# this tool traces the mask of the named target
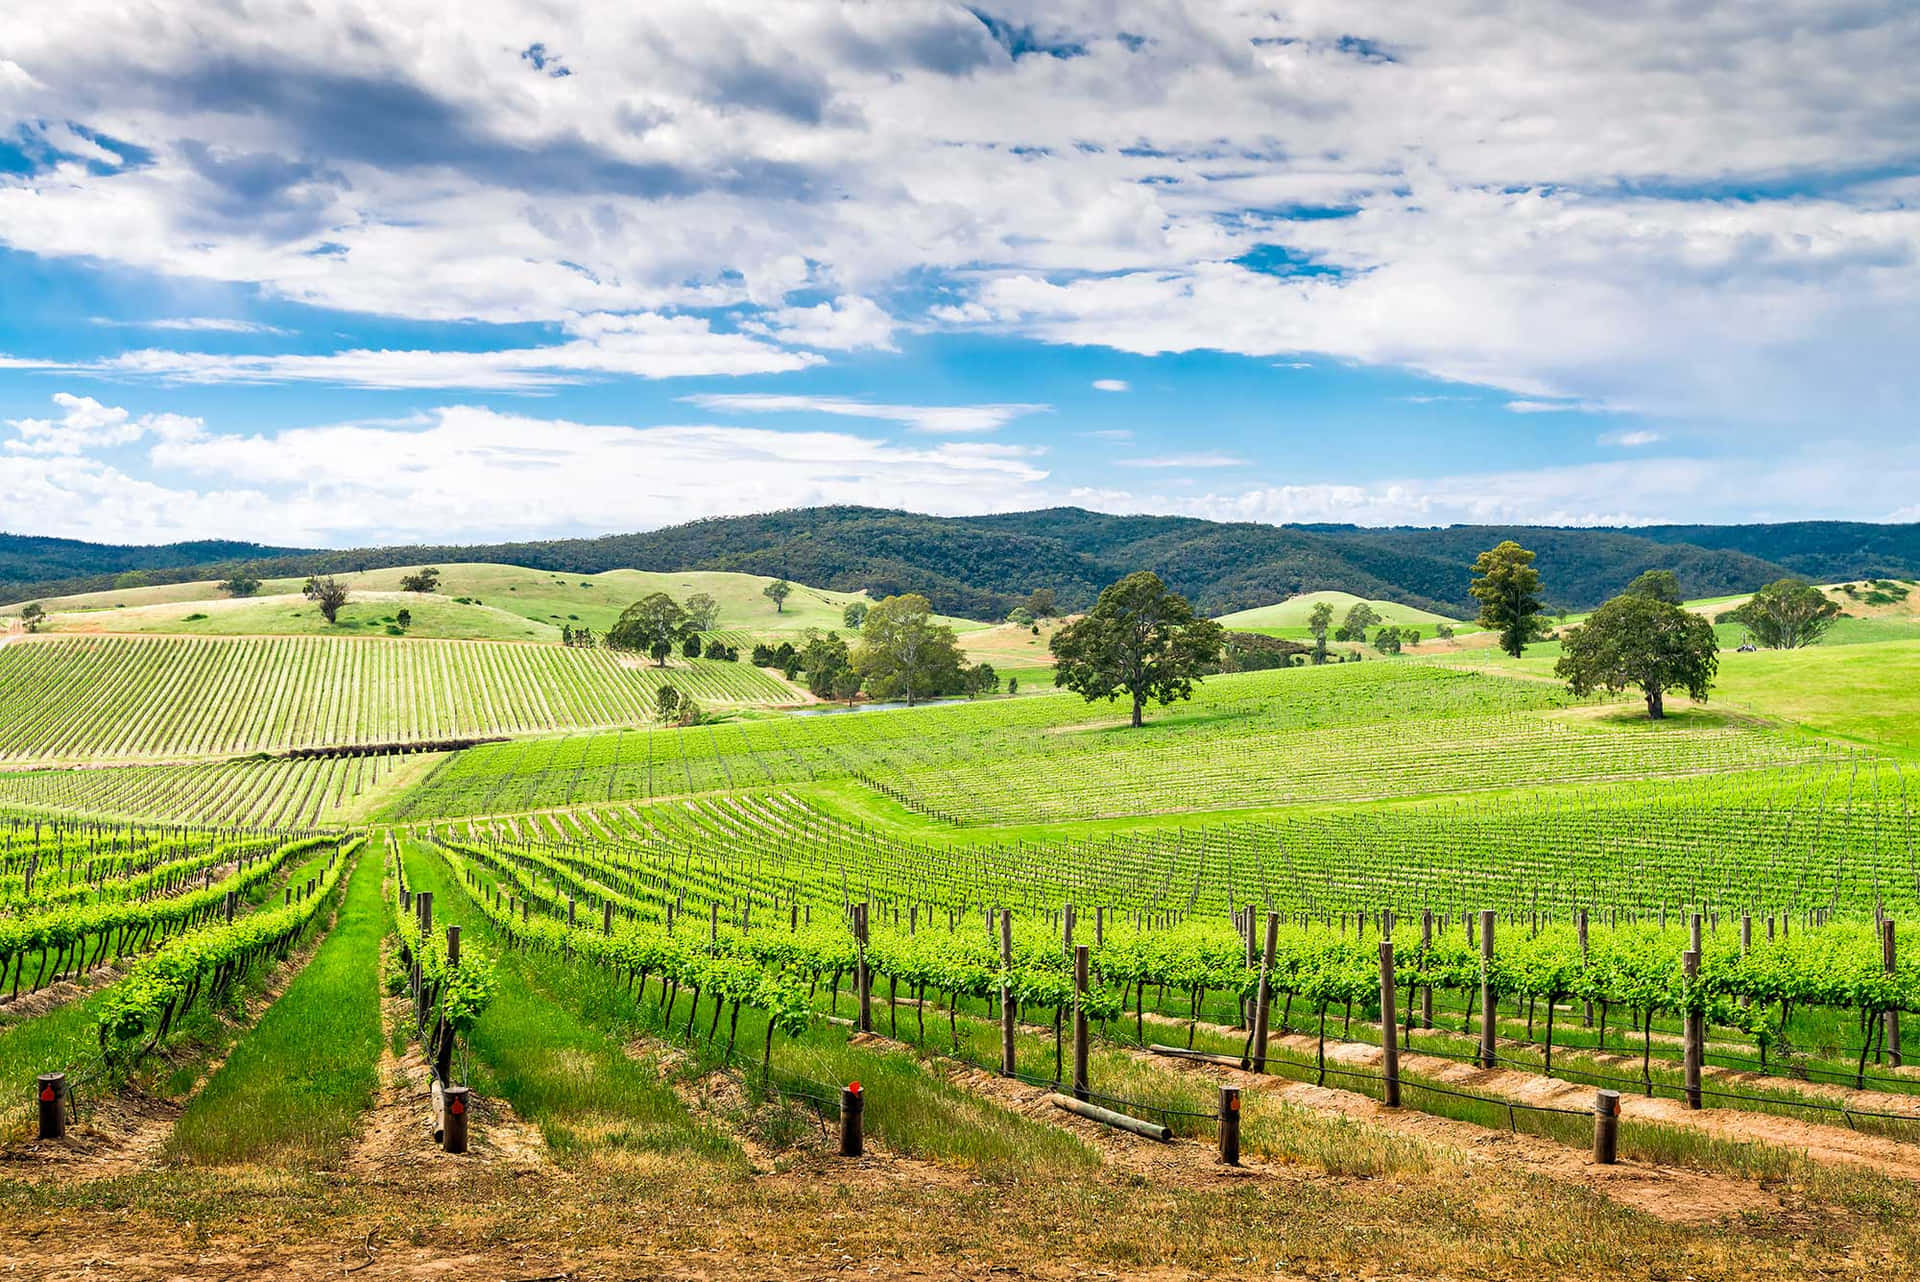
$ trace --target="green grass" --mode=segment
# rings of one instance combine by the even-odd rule
[[[337,1153],[375,1092],[381,1035],[378,989],[379,944],[386,931],[379,856],[364,849],[350,875],[337,923],[309,963],[210,1080],[177,1123],[167,1150],[172,1158],[200,1164],[263,1163],[300,1166],[319,1166]]]
[[[102,1060],[97,1020],[114,987],[105,985],[47,1013],[0,1025],[0,1085],[9,1101],[30,1102],[32,1081],[39,1073],[65,1071],[83,1110],[118,1084]],[[198,1002],[169,1034],[166,1053],[141,1065],[136,1075],[165,1094],[177,1095],[192,1087],[205,1063],[234,1040],[235,1032],[217,1019],[208,1002]],[[331,847],[292,868],[286,875],[255,888],[246,901],[250,907],[282,903],[282,888],[320,875]],[[267,969],[258,963],[232,992],[233,999],[258,991]],[[9,1124],[30,1125],[32,1115],[24,1109],[13,1113],[0,1106],[0,1135],[9,1129]]]
[[[1363,602],[1380,614],[1383,624],[1419,627],[1430,637],[1436,623],[1453,623],[1458,633],[1476,631],[1474,624],[1449,619],[1445,616],[1397,602],[1368,599],[1341,591],[1320,591],[1302,594],[1272,605],[1234,612],[1220,617],[1216,621],[1230,630],[1254,631],[1286,636],[1305,635],[1310,614],[1316,605],[1326,602],[1334,608],[1334,628],[1338,628],[1352,606]]]
[[[436,922],[462,925],[463,936],[497,959],[498,992],[468,1038],[475,1069],[468,1081],[480,1094],[504,1097],[520,1117],[538,1126],[550,1150],[560,1155],[575,1155],[606,1150],[692,1156],[738,1168],[745,1156],[727,1136],[693,1117],[650,1058],[630,1056],[619,1038],[540,989],[536,961],[514,953],[483,916],[473,910],[443,862],[409,842],[402,848],[411,888],[435,893]]]
[[[401,607],[413,615],[412,636],[551,641],[565,624],[604,632],[628,605],[657,590],[683,601],[694,592],[706,592],[720,604],[715,628],[764,635],[796,634],[810,627],[844,631],[843,612],[848,603],[871,600],[863,593],[844,593],[797,584],[779,612],[763,593],[771,577],[717,571],[651,572],[620,569],[592,575],[571,575],[494,563],[443,563],[437,594],[403,593],[399,580],[421,567],[398,567],[338,575],[351,594],[339,625],[328,625],[300,594],[305,579],[268,579],[254,599],[230,601],[210,582],[100,592],[42,600],[50,630],[183,632],[204,635],[336,633],[347,629],[376,632]],[[946,619],[964,631],[985,626],[968,620]],[[192,613],[207,613],[205,622],[184,622]]]

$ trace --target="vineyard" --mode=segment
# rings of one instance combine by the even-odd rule
[[[660,685],[670,683],[697,700],[716,703],[792,703],[797,694],[777,678],[743,663],[681,659],[665,669],[624,660],[607,651],[505,643],[317,638],[191,638],[114,636],[45,638],[0,647],[0,763],[47,763],[85,760],[163,760],[364,744],[420,743],[649,722]]]
[[[1728,773],[1816,761],[1840,751],[1730,718],[1654,726],[1592,715],[1606,710],[1573,706],[1553,687],[1425,666],[1379,664],[1224,676],[1209,681],[1191,707],[1166,714],[1143,739],[1116,728],[1101,708],[1061,695],[854,716],[769,720],[483,745],[452,756],[390,812],[397,819],[540,809],[846,779],[856,780],[931,818],[957,823],[1018,823],[1399,797],[1535,785]]]
[[[380,754],[296,758],[251,758],[173,766],[131,766],[0,772],[0,807],[52,815],[108,816],[254,829],[311,827],[351,821],[395,784],[424,768],[432,758]]]
[[[1179,1206],[1194,1223],[1284,1233],[1277,1190],[1306,1189],[1362,1216],[1382,1198],[1469,1180],[1517,1209],[1433,1210],[1451,1233],[1547,1231],[1524,1208],[1581,1199],[1582,1224],[1654,1226],[1627,1246],[1575,1226],[1554,1240],[1595,1271],[1669,1252],[1702,1277],[1731,1249],[1749,1271],[1766,1235],[1744,1236],[1722,1207],[1794,1206],[1905,1240],[1878,1207],[1920,1208],[1920,1080],[1908,1067],[1900,1017],[1920,1009],[1920,850],[1908,790],[1911,762],[1739,716],[1689,712],[1660,727],[1546,684],[1404,661],[1216,677],[1142,730],[1057,693],[851,716],[768,715],[597,730],[616,690],[651,673],[587,656],[602,699],[548,690],[539,714],[581,732],[441,750],[237,757],[274,724],[255,704],[227,710],[246,723],[170,736],[104,733],[90,742],[114,758],[185,743],[182,762],[0,772],[0,1088],[50,1111],[72,1134],[36,1140],[48,1111],[0,1109],[0,1149],[37,1184],[138,1171],[208,1189],[257,1168],[353,1218],[358,1196],[456,1215],[460,1198],[497,1195],[523,1205],[528,1176],[599,1205],[641,1199],[665,1217],[730,1205],[753,1222],[823,1186],[956,1215],[956,1179],[1025,1224],[1034,1213],[1072,1219],[1064,1189]],[[412,656],[347,669],[325,698],[342,706],[273,728],[277,748],[526,733],[534,723],[451,699],[404,718]],[[394,642],[438,670],[509,654],[571,666],[559,647]],[[410,1250],[359,1219],[323,1270]],[[338,663],[387,644],[293,638],[264,644]],[[485,670],[537,690],[549,669]],[[138,1105],[151,1120],[122,1126],[115,1110]]]

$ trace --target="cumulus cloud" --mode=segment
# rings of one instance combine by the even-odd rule
[[[1105,378],[1094,380],[1091,385],[1096,390],[1115,393],[1128,391],[1130,387],[1128,381],[1120,379]]]
[[[51,397],[62,413],[58,418],[26,418],[6,420],[16,436],[0,445],[9,454],[72,456],[99,449],[127,445],[151,436],[170,442],[186,441],[200,435],[205,427],[201,420],[168,413],[134,415],[124,408],[107,406],[94,399],[62,392]]]
[[[356,422],[247,435],[208,433],[196,422],[165,422],[68,396],[65,444],[101,447],[148,438],[147,461],[164,484],[73,449],[35,451],[0,468],[0,508],[42,513],[49,532],[114,541],[224,536],[325,544],[510,537],[650,528],[704,517],[816,504],[869,503],[952,514],[1014,508],[1035,503],[1049,475],[1024,447],[978,442],[942,442],[908,446],[845,433],[696,425],[635,428],[526,417],[455,405],[393,422]]]
[[[14,20],[0,71],[0,127],[35,128],[46,144],[27,171],[0,178],[0,243],[46,257],[89,257],[174,277],[237,283],[313,305],[423,319],[564,323],[574,315],[739,309],[734,328],[774,346],[828,353],[889,349],[900,329],[966,327],[1145,352],[1215,349],[1305,364],[1308,354],[1410,367],[1534,400],[1806,422],[1829,410],[1884,427],[1920,390],[1909,354],[1920,331],[1920,212],[1913,200],[1920,30],[1897,0],[1863,0],[1838,17],[1826,0],[1688,10],[1551,1],[1517,10],[1463,0],[1191,6],[1087,0],[1008,0],[984,19],[960,4],[812,5],[799,12],[705,0],[558,10],[517,0],[476,0],[449,26],[432,0],[260,0],[235,22],[206,25],[187,7],[133,10],[112,0],[73,0]],[[212,364],[195,376],[258,377],[260,370]]]
[[[846,397],[759,393],[717,393],[689,395],[680,399],[705,409],[735,413],[806,413],[895,422],[920,432],[953,434],[993,432],[1018,417],[1050,411],[1050,405],[1033,403],[1007,403],[936,406],[875,403]]]

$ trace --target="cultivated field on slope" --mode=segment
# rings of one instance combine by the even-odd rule
[[[561,729],[642,724],[652,719],[658,687],[667,682],[704,703],[780,703],[800,697],[781,680],[744,663],[676,660],[665,669],[621,658],[606,650],[479,642],[322,638],[49,637],[16,639],[0,649],[0,763],[166,760],[293,749],[523,734]]]
[[[849,779],[933,818],[966,823],[1013,824],[1144,814],[1278,806],[1745,769],[1816,760],[1834,750],[1708,711],[1653,724],[1577,704],[1544,683],[1484,677],[1421,664],[1380,662],[1221,676],[1207,680],[1191,705],[1156,713],[1144,731],[1129,731],[1116,711],[1062,694],[846,716],[800,717],[483,745],[455,754],[390,811],[398,819],[521,810]]]
[[[870,598],[797,584],[779,612],[763,593],[771,578],[730,572],[690,571],[667,573],[619,570],[589,575],[570,575],[494,563],[442,564],[438,593],[402,593],[399,580],[422,567],[401,567],[336,575],[361,602],[351,600],[340,617],[354,628],[384,627],[401,606],[411,609],[414,635],[522,640],[556,638],[563,624],[604,632],[628,605],[658,590],[680,601],[702,591],[719,602],[716,628],[763,636],[794,635],[810,627],[844,631],[844,607]],[[326,633],[330,627],[300,595],[303,579],[266,580],[256,598],[231,601],[212,582],[114,590],[40,601],[51,616],[46,627],[58,631],[161,631],[202,635],[247,633]],[[959,630],[982,626],[965,620],[946,619]],[[19,614],[19,604],[0,609],[0,617]]]

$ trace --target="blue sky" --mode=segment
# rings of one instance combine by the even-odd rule
[[[313,544],[565,536],[830,501],[963,513],[1060,504],[1265,521],[1605,523],[1919,518],[1920,94],[1920,26],[1902,4],[1783,4],[1703,13],[1687,5],[1529,6],[1523,19],[1470,4],[1136,5],[1114,0],[984,6],[680,3],[582,9],[477,0],[456,27],[424,0],[360,4],[257,0],[242,23],[201,3],[159,4],[134,22],[118,3],[75,0],[13,22],[0,69],[0,529],[136,542],[214,536]]]

